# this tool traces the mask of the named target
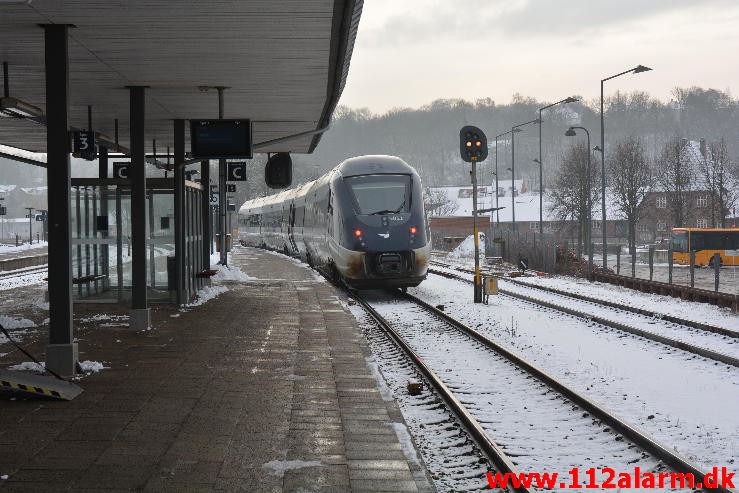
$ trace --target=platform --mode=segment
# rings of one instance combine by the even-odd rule
[[[0,391],[0,473],[9,477],[0,482],[1,491],[95,490],[102,491],[434,491],[421,464],[407,457],[392,425],[403,420],[393,401],[384,401],[365,360],[370,353],[353,317],[341,305],[335,290],[309,270],[280,255],[249,249],[236,249],[231,261],[255,280],[222,282],[219,289],[229,289],[206,303],[183,310],[166,304],[152,308],[152,330],[134,333],[123,323],[115,323],[116,308],[96,305],[85,308],[112,315],[78,331],[80,359],[101,361],[108,368],[82,379],[83,394],[69,403]],[[0,367],[21,361],[23,357],[13,353],[0,358]],[[29,347],[36,353],[43,352],[43,340]],[[93,312],[76,314],[89,318]]]

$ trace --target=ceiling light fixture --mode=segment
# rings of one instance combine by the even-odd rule
[[[39,118],[43,117],[43,110],[33,105],[9,96],[9,88],[8,65],[7,61],[3,63],[4,96],[0,100],[0,116],[14,118]]]

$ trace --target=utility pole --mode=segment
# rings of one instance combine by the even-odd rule
[[[34,208],[30,207],[26,207],[26,208],[28,212],[27,216],[29,219],[29,244],[33,244],[32,232],[32,228],[33,214]]]

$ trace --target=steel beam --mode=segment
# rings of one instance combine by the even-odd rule
[[[210,161],[205,160],[201,162],[201,170],[200,170],[202,190],[202,239],[203,247],[202,251],[203,259],[203,269],[210,269],[211,237],[211,219],[210,190]]]
[[[147,329],[150,324],[150,316],[147,299],[147,236],[145,142],[145,86],[130,86],[130,140],[131,162],[129,170],[129,176],[131,183],[131,215],[132,219],[131,234],[132,266],[132,308],[129,324],[131,328],[140,330]]]
[[[185,149],[185,121],[177,118],[174,122],[174,197],[175,223],[175,248],[176,270],[176,295],[177,303],[181,305],[187,302],[187,296],[185,290],[185,258],[186,254],[185,227],[185,202],[184,198],[185,192],[185,177],[184,173]]]
[[[49,324],[49,344],[46,349],[46,367],[63,376],[69,376],[75,374],[78,357],[78,345],[74,342],[73,327],[71,249],[71,220],[70,216],[71,176],[69,137],[69,86],[68,25],[43,25],[45,33],[45,64],[47,132],[47,164],[49,241],[48,258]]]

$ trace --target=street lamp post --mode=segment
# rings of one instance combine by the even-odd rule
[[[512,126],[511,133],[511,145],[512,149],[511,160],[512,185],[512,227],[514,232],[516,231],[515,212],[515,184],[513,181],[513,177],[515,174],[515,133],[519,128],[529,124],[536,123],[540,123],[540,119],[536,119],[529,121]]]
[[[32,237],[32,231],[33,211],[36,209],[32,207],[25,207],[28,211],[29,225],[29,244],[31,245],[33,244]]]
[[[540,169],[539,178],[539,186],[540,190],[539,195],[539,232],[541,238],[543,235],[543,171],[542,140],[542,112],[547,109],[557,105],[570,103],[578,101],[578,99],[573,97],[569,97],[543,107],[539,109],[539,154],[538,161]]]
[[[601,157],[601,196],[602,218],[602,234],[603,268],[607,269],[607,235],[606,220],[605,177],[605,158],[604,151],[605,147],[604,132],[604,82],[623,75],[630,73],[636,74],[652,70],[651,68],[641,65],[628,70],[603,79],[601,81],[600,87],[601,91],[600,96],[600,131],[601,143],[600,147]]]
[[[588,280],[593,281],[593,252],[591,246],[592,196],[591,189],[591,161],[590,138],[589,132],[586,128],[579,126],[572,126],[565,132],[565,136],[571,137],[576,135],[575,129],[580,129],[586,132],[587,138],[587,154],[588,158],[587,162],[586,179],[586,198],[587,206],[586,229],[585,233],[586,239],[586,247],[588,251]]]
[[[499,191],[498,184],[499,184],[498,179],[498,153],[497,155],[498,138],[512,133],[512,131],[507,131],[495,136],[495,170],[494,174],[496,178],[496,192],[495,190],[496,196],[496,220],[498,228],[499,226],[499,214],[498,210],[500,209],[498,205],[498,189]],[[515,132],[520,132],[520,129],[516,129]]]

